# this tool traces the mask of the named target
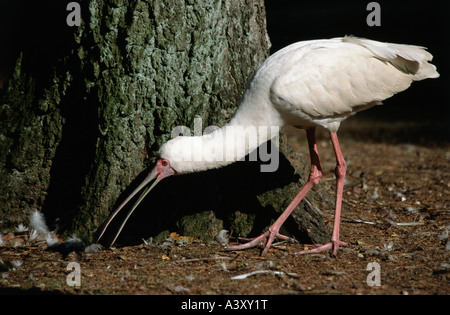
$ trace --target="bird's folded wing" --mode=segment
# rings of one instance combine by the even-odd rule
[[[432,56],[422,48],[417,46],[377,43],[371,46],[372,41],[353,38],[351,44],[345,42],[344,38],[341,45],[334,43],[330,45],[324,44],[311,47],[301,47],[302,52],[287,54],[282,58],[290,58],[290,62],[283,62],[285,69],[280,70],[280,74],[273,82],[270,89],[270,98],[280,111],[300,112],[315,117],[330,117],[344,115],[361,110],[378,103],[408,88],[413,80],[423,79],[416,77],[419,72],[424,71],[428,77],[432,77],[434,73],[438,75],[433,65],[426,63]]]

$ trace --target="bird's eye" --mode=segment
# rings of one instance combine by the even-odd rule
[[[161,163],[162,166],[167,166],[168,165],[168,161],[166,160],[162,160]]]

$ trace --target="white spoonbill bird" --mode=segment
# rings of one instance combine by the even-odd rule
[[[269,57],[258,69],[248,84],[236,113],[229,123],[207,135],[177,137],[164,144],[159,151],[160,157],[155,167],[138,187],[110,216],[98,238],[98,242],[115,215],[141,190],[154,180],[153,184],[144,191],[129,212],[110,245],[114,243],[130,215],[150,190],[163,179],[172,175],[196,172],[219,167],[240,160],[259,146],[277,135],[269,132],[261,126],[282,128],[288,125],[306,130],[311,162],[311,168],[309,178],[298,194],[282,214],[265,233],[243,244],[227,247],[231,250],[245,249],[261,244],[265,245],[262,254],[267,252],[275,238],[293,241],[292,239],[279,233],[279,229],[302,199],[319,181],[322,175],[315,137],[316,127],[322,127],[329,131],[336,158],[336,195],[335,217],[331,240],[325,244],[316,244],[314,249],[294,253],[301,254],[329,251],[335,256],[339,246],[348,245],[339,239],[341,206],[346,165],[338,140],[337,131],[342,121],[359,111],[367,109],[408,88],[413,81],[439,77],[436,67],[428,62],[432,60],[432,56],[424,47],[401,44],[386,43],[350,36],[339,38],[298,42],[288,46]],[[242,134],[242,129],[254,126],[258,141],[250,141],[249,134]],[[242,151],[237,148],[239,141],[229,141],[236,138],[241,138],[248,143]],[[216,155],[211,159],[211,151]],[[221,155],[228,158],[216,158]]]

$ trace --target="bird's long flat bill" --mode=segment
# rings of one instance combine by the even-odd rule
[[[157,164],[147,176],[139,185],[125,200],[110,216],[103,229],[97,239],[96,242],[97,244],[105,232],[108,226],[114,218],[127,203],[139,192],[153,181],[151,185],[144,190],[128,213],[110,244],[107,246],[108,248],[114,244],[117,238],[131,215],[137,207],[145,197],[156,185],[159,182],[163,179],[176,173],[170,166],[170,164],[168,160],[161,159],[157,161]]]

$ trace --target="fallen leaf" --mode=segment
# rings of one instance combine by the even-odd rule
[[[186,236],[182,236],[176,233],[177,232],[173,232],[170,234],[170,238],[172,238],[175,242],[176,240],[176,244],[180,246],[186,245],[192,243],[193,239],[193,237]]]
[[[163,254],[162,256],[162,260],[170,260],[170,257],[166,256],[168,255]]]

